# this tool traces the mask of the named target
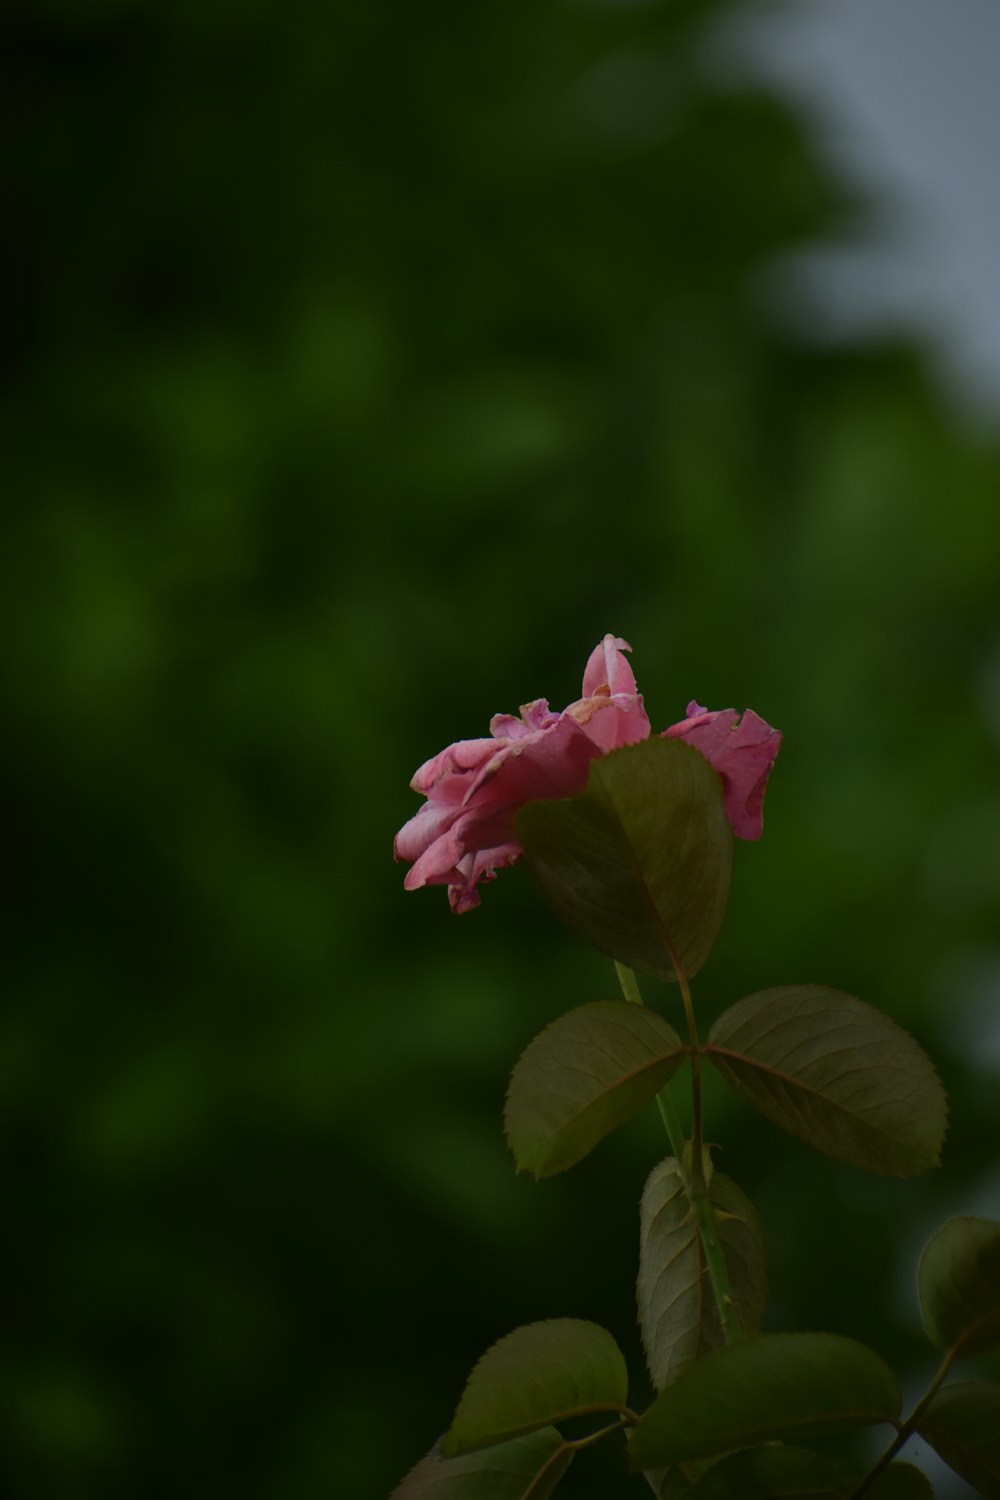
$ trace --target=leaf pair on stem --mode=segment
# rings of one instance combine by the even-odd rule
[[[869,1170],[906,1178],[937,1164],[947,1116],[945,1097],[933,1066],[913,1039],[884,1014],[843,992],[817,986],[784,986],[746,997],[720,1017],[699,1052],[747,1103],[778,1125],[828,1155]],[[621,1001],[597,1001],[578,1008],[557,1019],[529,1045],[512,1074],[506,1113],[507,1135],[519,1168],[545,1178],[576,1164],[606,1136],[654,1098],[693,1051],[659,1013]]]

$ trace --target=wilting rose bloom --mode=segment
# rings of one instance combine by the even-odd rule
[[[497,714],[490,723],[491,737],[456,742],[420,767],[410,785],[428,800],[395,838],[395,858],[412,863],[404,882],[406,890],[430,884],[447,884],[452,910],[460,913],[479,905],[478,882],[517,859],[523,851],[513,832],[517,811],[528,801],[574,797],[585,790],[591,760],[650,736],[650,724],[630,666],[621,652],[632,650],[626,642],[608,634],[591,654],[584,674],[581,699],[561,712],[553,712],[544,698],[523,706],[518,717]],[[710,761],[721,777],[726,811],[735,834],[747,840],[761,837],[763,792],[782,737],[750,710],[741,717],[732,710],[708,712],[692,701],[686,719],[663,732],[668,736],[687,739]]]

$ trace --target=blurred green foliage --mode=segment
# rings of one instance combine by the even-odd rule
[[[639,1192],[664,1146],[652,1111],[568,1176],[539,1186],[516,1176],[499,1131],[506,1073],[535,1030],[572,1004],[614,995],[612,970],[551,923],[522,870],[504,873],[478,912],[455,920],[440,890],[404,896],[390,840],[418,803],[405,784],[422,759],[534,696],[572,701],[588,652],[607,629],[627,636],[654,725],[676,722],[688,701],[753,707],[785,732],[761,845],[739,849],[730,917],[695,995],[707,1021],[742,993],[790,980],[835,984],[886,1008],[937,1057],[954,1106],[943,1172],[890,1185],[816,1158],[718,1093],[708,1103],[723,1165],[760,1207],[772,1252],[772,1326],[852,1333],[903,1364],[926,1361],[912,1287],[918,1246],[946,1212],[999,1209],[1000,547],[997,451],[944,405],[919,351],[904,344],[833,352],[785,332],[756,293],[763,268],[860,212],[783,103],[718,78],[706,49],[722,0],[490,0],[470,6],[195,0],[33,0],[3,22],[8,125],[7,316],[0,434],[9,506],[2,566],[8,915],[0,1047],[4,1212],[0,1378],[4,1493],[14,1497],[241,1496],[245,1500],[381,1499],[448,1423],[468,1367],[504,1331],[542,1316],[604,1322],[625,1347],[646,1400],[633,1303]],[[569,1478],[567,1496],[643,1493],[598,1454]]]

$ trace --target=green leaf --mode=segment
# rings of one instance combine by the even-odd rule
[[[901,1462],[894,1462],[885,1469],[866,1492],[866,1500],[934,1500],[934,1491],[928,1478],[912,1464]]]
[[[557,1019],[530,1043],[512,1073],[505,1114],[507,1136],[519,1169],[531,1171],[537,1177],[551,1176],[575,1164],[613,1130],[626,1121],[655,1096],[684,1059],[685,1049],[675,1030],[657,1012],[623,1001],[601,1001],[582,1006]]]
[[[918,1274],[919,1295],[925,1324],[930,1340],[942,1351],[972,1356],[1000,1349],[1000,1223],[966,1215],[949,1220],[928,1243],[921,1259]]]
[[[807,1450],[782,1446],[768,1446],[733,1453],[712,1467],[691,1491],[691,1500],[789,1500],[835,1500],[843,1494],[843,1483],[827,1460]]]
[[[952,1469],[976,1489],[985,1500],[1000,1500],[1000,1386],[987,1381],[969,1381],[946,1386],[934,1398],[928,1410],[918,1424],[917,1430]]]
[[[565,1447],[561,1435],[553,1428],[545,1428],[486,1450],[451,1459],[442,1459],[435,1448],[406,1477],[393,1493],[389,1500],[548,1500],[572,1461],[573,1451]]]
[[[725,813],[719,776],[700,752],[682,741],[655,736],[592,762],[586,793],[573,799],[526,804],[517,818],[516,831],[533,877],[550,906],[583,940],[625,965],[667,980],[675,977],[674,954],[684,974],[692,977],[705,962],[720,927],[728,895],[732,856],[732,833]]]
[[[640,1213],[640,1255],[637,1294],[640,1326],[653,1385],[660,1391],[682,1368],[725,1344],[696,1223],[684,1191],[677,1159],[669,1157],[652,1170],[644,1189]],[[746,1336],[754,1337],[759,1331],[767,1296],[766,1248],[758,1215],[747,1197],[728,1177],[713,1173],[709,1196],[717,1215],[720,1237],[734,1299]]]
[[[908,1177],[937,1164],[947,1122],[946,1098],[933,1066],[916,1042],[883,1013],[840,991],[818,986],[784,986],[756,993],[738,1002],[714,1023],[705,1054],[738,1094],[776,1124],[824,1153],[856,1166],[894,1176]]]
[[[772,1334],[719,1351],[684,1369],[654,1402],[633,1432],[629,1452],[633,1468],[644,1469],[757,1445],[772,1439],[789,1440],[894,1420],[899,1415],[900,1395],[894,1375],[876,1354],[855,1341],[833,1334]]]
[[[627,1397],[628,1379],[624,1358],[610,1334],[593,1323],[571,1319],[555,1319],[528,1325],[508,1334],[483,1355],[470,1376],[451,1427],[440,1444],[446,1458],[501,1443],[513,1437],[573,1417],[623,1410]]]

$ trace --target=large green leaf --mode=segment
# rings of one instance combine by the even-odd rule
[[[560,1434],[555,1428],[544,1428],[486,1450],[450,1459],[442,1459],[435,1449],[410,1472],[393,1493],[389,1500],[548,1500],[572,1461],[573,1451],[565,1446]]]
[[[556,1020],[531,1042],[513,1070],[506,1106],[506,1133],[519,1168],[542,1178],[566,1169],[586,1155],[601,1139],[636,1113],[659,1091],[682,1061],[686,1051],[676,1032],[659,1013],[624,1001],[601,1001],[582,1006]]]
[[[640,1213],[640,1252],[637,1294],[640,1327],[653,1384],[659,1391],[688,1364],[725,1344],[697,1226],[684,1191],[678,1162],[670,1156],[653,1169],[644,1188]],[[747,1197],[729,1178],[714,1172],[710,1186],[710,1198],[715,1210],[733,1297],[746,1335],[753,1338],[759,1331],[767,1296],[766,1249],[758,1215]]]
[[[460,1401],[451,1427],[441,1442],[441,1452],[448,1457],[486,1447],[568,1418],[622,1410],[627,1400],[628,1379],[624,1358],[610,1334],[593,1323],[571,1319],[555,1319],[528,1325],[511,1332],[486,1352],[473,1370]]]
[[[948,1220],[929,1242],[921,1259],[918,1275],[919,1294],[926,1329],[933,1343],[941,1350],[971,1355],[1000,1350],[1000,1223],[967,1215]]]
[[[881,1472],[866,1493],[866,1500],[934,1500],[934,1490],[926,1475],[909,1463],[894,1462]]]
[[[1000,1500],[1000,1386],[983,1380],[946,1385],[934,1398],[917,1429],[951,1468],[976,1489],[985,1500]]]
[[[913,1039],[883,1013],[837,990],[816,986],[784,986],[760,992],[741,1000],[719,1018],[711,1030],[705,1054],[732,1087],[770,1120],[827,1154],[862,1168],[904,1178],[937,1164],[947,1122],[946,1097],[931,1062]]]
[[[770,1334],[722,1350],[686,1368],[656,1399],[634,1431],[630,1445],[632,1467],[644,1469],[757,1445],[773,1439],[793,1440],[823,1432],[833,1432],[894,1420],[899,1415],[900,1395],[894,1375],[876,1354],[853,1340],[832,1334]]]
[[[515,824],[532,875],[552,909],[586,942],[628,966],[667,980],[675,977],[674,958],[687,977],[695,974],[708,956],[724,914],[731,874],[732,834],[724,809],[720,778],[705,757],[691,745],[657,736],[592,762],[586,793],[573,799],[526,804]]]
[[[691,1491],[691,1500],[779,1500],[836,1500],[843,1495],[843,1483],[828,1461],[807,1450],[776,1445],[751,1449],[732,1454],[713,1466]]]

